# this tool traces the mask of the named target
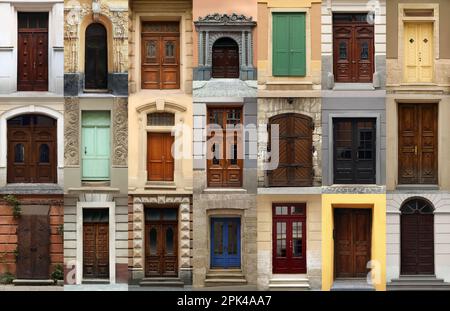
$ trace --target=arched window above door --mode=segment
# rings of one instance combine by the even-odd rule
[[[419,198],[416,198],[409,200],[403,204],[400,210],[402,214],[413,214],[417,213],[420,214],[433,214],[434,212],[434,208],[430,202],[424,199]]]

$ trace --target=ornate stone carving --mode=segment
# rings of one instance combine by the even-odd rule
[[[113,157],[112,162],[113,166],[127,166],[127,162],[128,138],[128,106],[126,98],[114,98],[113,115]]]
[[[252,19],[252,17],[246,17],[246,16],[242,14],[232,13],[231,15],[225,14],[213,13],[215,14],[209,14],[204,17],[199,17],[198,21],[200,22],[217,23],[254,23]]]
[[[79,137],[79,125],[80,119],[79,102],[79,98],[65,97],[64,118],[65,119],[64,126],[64,160],[65,166],[72,166],[79,165],[79,144],[80,146]]]

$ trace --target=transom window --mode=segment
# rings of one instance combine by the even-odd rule
[[[147,125],[150,126],[174,126],[175,124],[175,120],[174,116],[176,116],[172,113],[164,112],[158,112],[154,113],[149,113],[147,116]]]

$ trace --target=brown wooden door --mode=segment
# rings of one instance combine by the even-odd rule
[[[148,208],[145,213],[146,224],[145,231],[145,272],[146,276],[177,276],[178,270],[178,232],[177,217],[178,209],[174,208]]]
[[[174,137],[169,133],[147,133],[147,163],[148,181],[174,181],[174,160],[172,154],[172,146],[174,142]]]
[[[366,267],[371,258],[371,209],[354,209],[336,208],[334,211],[334,241],[335,249],[334,253],[335,261],[335,278],[351,278],[366,277],[369,270]]]
[[[367,14],[358,13],[354,14],[346,13],[337,13],[333,15],[333,42],[334,74],[336,82],[358,82],[365,83],[372,82],[372,78],[374,71],[374,27],[365,21]]]
[[[237,43],[233,39],[227,38],[221,38],[216,41],[213,46],[212,51],[212,78],[239,78],[239,51]]]
[[[438,160],[437,155],[438,151],[437,140],[437,123],[438,117],[437,104],[399,104],[398,108],[399,132],[399,159],[398,172],[400,184],[437,184],[437,178]]]
[[[18,279],[49,279],[50,253],[50,228],[48,215],[21,215],[17,231],[18,237],[17,245],[18,249],[17,266],[17,270],[16,274]]]
[[[279,152],[278,167],[274,170],[268,171],[269,182],[269,186],[277,187],[278,186],[312,186],[313,173],[312,166],[312,155],[313,151],[312,140],[312,133],[314,125],[311,118],[303,115],[289,113],[275,116],[269,119],[269,129],[270,133],[269,144],[269,151],[271,151],[270,142],[274,139],[275,143],[278,143]],[[278,139],[272,136],[271,125],[278,125]]]
[[[8,166],[7,177],[8,183],[57,183],[56,167],[57,163],[56,146],[56,120],[46,116],[40,115],[23,115],[14,118],[7,121],[8,131],[7,129],[8,149],[7,155],[8,161]]]
[[[237,107],[231,108],[208,108],[208,139],[207,146],[208,150],[207,157],[207,178],[209,187],[242,187],[242,170],[243,166],[242,145],[242,129],[238,129],[242,122],[242,108]]]
[[[142,48],[141,71],[141,85],[142,89],[176,89],[180,88],[180,51],[179,22],[143,22],[142,27]]]
[[[18,76],[17,91],[48,91],[48,13],[26,13],[18,13]]]
[[[86,210],[83,210],[83,278],[109,278],[109,225],[108,220],[109,218],[107,209],[90,209]]]
[[[105,27],[99,23],[92,23],[86,28],[85,45],[85,89],[108,89],[107,80],[108,72],[107,47],[108,49],[107,40],[107,32]]]

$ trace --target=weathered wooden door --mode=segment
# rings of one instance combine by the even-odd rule
[[[211,268],[240,268],[241,262],[241,241],[240,218],[211,218]]]
[[[237,43],[233,39],[227,38],[222,38],[217,40],[214,44],[212,48],[212,78],[239,78],[239,49]]]
[[[147,165],[148,181],[174,181],[174,160],[172,154],[172,146],[174,142],[174,137],[169,133],[147,133]]]
[[[278,166],[275,170],[268,171],[269,182],[269,186],[279,187],[282,186],[312,186],[313,173],[312,166],[312,155],[313,151],[312,140],[312,133],[314,126],[312,118],[300,114],[288,113],[274,116],[269,119],[269,150],[273,151],[270,143],[273,139],[278,146]],[[278,137],[273,137],[272,126],[278,125]]]
[[[179,22],[143,22],[142,27],[142,48],[141,71],[141,85],[142,89],[176,89],[180,88],[180,43]]]
[[[404,68],[405,82],[411,83],[418,82],[431,83],[433,80],[433,60],[434,56],[433,49],[433,23],[408,23],[410,22],[404,24],[404,37],[405,55]]]
[[[376,180],[376,120],[370,118],[366,119],[336,118],[333,122],[334,146],[333,150],[334,176],[334,184],[374,184]]]
[[[238,107],[233,108],[208,108],[208,139],[207,146],[208,150],[207,157],[207,178],[209,187],[242,187],[242,170],[243,166],[242,145],[242,108]]]
[[[401,275],[434,275],[434,217],[433,213],[434,209],[428,201],[421,199],[414,199],[405,203],[401,208]]]
[[[8,131],[7,130],[8,148],[8,164],[7,179],[9,183],[56,183],[57,179],[56,168],[57,164],[56,145],[56,120],[46,116],[40,115],[33,115],[22,115],[11,119],[7,121]]]
[[[399,184],[437,184],[438,159],[437,156],[438,151],[437,140],[437,125],[438,115],[437,104],[431,104],[399,104],[398,109],[399,145],[398,154],[399,152],[398,166]]]
[[[17,232],[18,238],[17,243],[18,251],[16,275],[18,279],[49,279],[50,253],[50,232],[49,215],[21,215],[19,221]]]
[[[83,180],[109,180],[110,168],[110,115],[109,111],[83,111],[82,116],[82,176]]]
[[[273,203],[273,240],[273,273],[306,273],[306,203]]]
[[[83,278],[109,278],[109,218],[108,209],[83,209]]]
[[[18,76],[17,91],[48,91],[48,13],[44,13],[18,12]]]
[[[366,277],[368,272],[367,265],[371,258],[371,209],[356,209],[334,208],[334,233],[333,231],[334,240],[335,278],[349,278]]]
[[[145,219],[146,223],[145,232],[145,272],[146,276],[177,276],[178,270],[178,208],[147,208],[145,211]]]
[[[357,82],[366,83],[371,82],[374,71],[374,26],[366,22],[367,14],[361,13],[335,13],[333,16],[333,46],[334,76],[336,82]]]
[[[107,89],[108,65],[107,52],[108,48],[107,41],[107,32],[105,27],[99,23],[92,23],[86,28],[85,43],[85,89]]]

